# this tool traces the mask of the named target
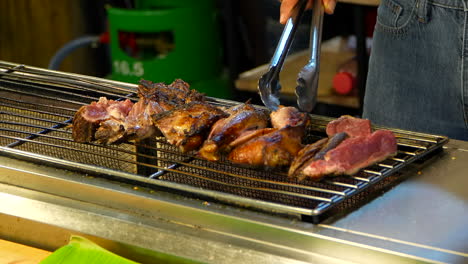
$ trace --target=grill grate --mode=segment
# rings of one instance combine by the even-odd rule
[[[77,143],[72,140],[71,131],[68,127],[76,110],[81,106],[97,100],[101,95],[115,100],[126,98],[136,101],[135,85],[121,83],[95,78],[55,72],[29,67],[11,68],[15,65],[0,61],[0,153],[41,162],[48,162],[59,166],[107,175],[113,179],[148,184],[158,187],[167,187],[195,195],[265,211],[310,217],[314,223],[320,221],[323,214],[333,208],[344,208],[366,197],[364,190],[369,191],[375,186],[390,183],[397,179],[396,175],[403,167],[442,147],[449,140],[445,137],[402,131],[394,131],[398,138],[398,154],[394,157],[367,168],[350,177],[338,177],[328,178],[320,182],[288,180],[286,171],[269,171],[247,168],[231,164],[227,161],[209,162],[198,158],[193,155],[181,153],[162,138],[153,139],[137,144],[124,144],[107,146]],[[312,142],[325,136],[324,129],[330,119],[313,115],[313,124],[308,131],[306,141]],[[230,106],[236,102],[214,99],[210,99],[211,103],[222,106]]]

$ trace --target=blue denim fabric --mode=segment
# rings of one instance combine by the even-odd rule
[[[377,22],[374,35],[364,102],[364,108],[363,117],[368,118],[374,123],[384,126],[447,136],[455,139],[468,140],[468,0],[382,0],[378,9]]]

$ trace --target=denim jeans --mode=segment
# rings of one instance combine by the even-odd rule
[[[378,9],[377,22],[375,28],[371,53],[364,105],[363,117],[370,119],[373,123],[389,127],[448,136],[455,139],[468,140],[468,4],[468,0],[382,0]]]

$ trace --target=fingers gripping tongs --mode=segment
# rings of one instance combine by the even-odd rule
[[[274,54],[270,63],[269,70],[259,79],[258,86],[261,98],[265,106],[272,110],[276,110],[280,104],[279,97],[281,86],[279,80],[279,74],[283,66],[284,61],[291,46],[295,34],[302,18],[307,2],[307,0],[299,0],[297,4],[294,8],[294,11],[297,15],[288,19]],[[317,100],[317,94],[319,74],[319,59],[323,17],[324,10],[321,0],[316,0],[313,2],[310,45],[310,56],[309,61],[298,74],[296,92],[298,106],[302,111],[311,112],[315,105]]]

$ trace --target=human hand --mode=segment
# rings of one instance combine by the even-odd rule
[[[281,1],[280,14],[280,23],[285,25],[286,21],[291,17],[295,14],[292,14],[294,6],[296,5],[299,0],[283,0]],[[316,0],[318,1],[322,1],[324,8],[325,13],[329,14],[333,14],[336,4],[337,0]],[[309,9],[312,7],[312,2],[315,0],[308,0],[308,2],[306,8]]]

